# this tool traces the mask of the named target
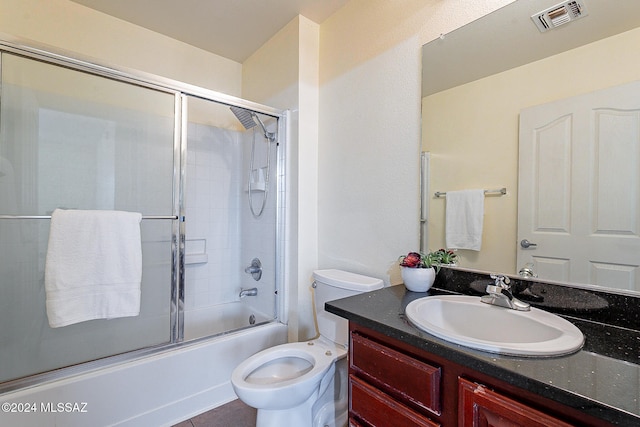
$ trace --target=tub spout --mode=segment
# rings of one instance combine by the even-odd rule
[[[249,289],[241,289],[240,294],[239,292],[239,297],[242,298],[246,296],[256,296],[258,293],[258,289],[256,288],[251,288]]]

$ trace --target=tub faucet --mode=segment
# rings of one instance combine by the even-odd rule
[[[490,276],[496,283],[487,285],[486,290],[488,294],[481,297],[481,301],[489,304],[521,311],[530,311],[530,304],[526,303],[515,298],[510,290],[510,285],[509,287],[510,280],[508,277],[501,275],[492,275]]]
[[[258,289],[256,288],[251,288],[249,289],[241,289],[241,290],[239,294],[239,298],[242,298],[246,296],[256,296],[258,293]]]

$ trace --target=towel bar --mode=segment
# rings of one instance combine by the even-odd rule
[[[504,188],[488,190],[484,190],[484,195],[497,193],[497,195],[506,195],[507,191],[506,187],[502,187]],[[438,198],[446,195],[446,192],[440,192],[438,191],[434,193],[434,197]]]
[[[0,219],[51,219],[51,215],[44,215],[40,216],[36,215],[0,215]],[[142,219],[163,219],[178,220],[178,215],[162,216],[150,216],[142,216]]]

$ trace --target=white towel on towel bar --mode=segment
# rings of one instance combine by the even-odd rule
[[[446,244],[448,249],[466,249],[478,251],[481,249],[483,225],[484,207],[484,190],[462,190],[460,191],[447,191],[446,196]]]
[[[142,272],[142,258],[140,224],[142,217],[140,213],[117,211],[85,210],[66,210],[56,209],[51,215],[50,232],[45,267],[46,308],[50,326],[54,328],[94,319],[137,316],[140,309],[140,292]]]

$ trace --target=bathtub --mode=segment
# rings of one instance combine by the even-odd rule
[[[273,322],[214,337],[190,342],[134,360],[0,395],[0,402],[4,404],[0,413],[0,425],[9,425],[13,427],[50,426],[80,427],[93,426],[169,426],[226,403],[236,398],[230,382],[231,372],[242,360],[263,349],[287,342],[287,327],[281,323]]]
[[[217,335],[231,331],[235,331],[255,325],[259,325],[267,322],[271,319],[266,315],[252,308],[242,301],[238,301],[192,310],[185,310],[184,315],[184,340],[187,341],[203,337]]]

